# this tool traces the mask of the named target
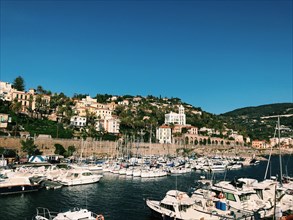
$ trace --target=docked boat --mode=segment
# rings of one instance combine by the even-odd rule
[[[64,212],[59,213],[50,211],[46,208],[39,207],[38,209],[37,207],[37,212],[35,216],[34,215],[33,220],[78,220],[82,220],[80,219],[87,220],[104,220],[104,216],[100,214],[101,215],[98,215],[86,209],[81,209],[75,208],[75,209]]]
[[[224,194],[225,201],[228,206],[236,210],[238,210],[253,214],[256,213],[262,218],[270,216],[273,209],[273,204],[269,201],[261,199],[255,190],[251,187],[243,187],[245,183],[235,180],[231,181],[222,181],[211,186],[210,189],[202,189],[196,190],[204,193],[210,191],[214,192],[217,199],[221,193]]]
[[[222,219],[254,219],[254,213],[249,211],[249,212],[241,210],[236,210],[236,209],[229,206],[228,207],[227,201],[224,196],[224,194],[220,194],[220,196],[216,198],[216,193],[210,190],[198,189],[193,193],[191,197],[194,201],[195,205],[193,206],[195,210],[196,210],[201,213],[204,213],[210,215],[214,215],[219,217]]]
[[[62,185],[69,186],[78,185],[89,184],[99,182],[103,175],[96,174],[88,170],[78,169],[72,169],[74,170],[69,170],[65,176],[58,179],[58,183],[59,181]]]
[[[169,169],[169,172],[172,174],[182,174],[189,173],[193,170],[191,168],[187,167],[173,167]]]
[[[232,162],[228,164],[227,167],[228,170],[235,170],[240,169],[244,166],[242,165],[244,164],[236,162]]]
[[[160,177],[167,176],[168,173],[165,171],[159,168],[153,168],[149,169],[144,169],[141,171],[141,175],[139,175],[143,178],[149,178]]]
[[[286,192],[288,191],[288,190],[280,185],[276,180],[272,179],[268,179],[261,181],[260,182],[255,179],[245,178],[240,178],[239,177],[238,182],[243,184],[242,188],[250,188],[254,189],[261,200],[267,203],[274,204],[275,204],[281,208],[282,212],[289,212],[289,213],[293,211],[293,196]],[[272,209],[271,211],[271,215],[273,215]]]
[[[146,202],[147,205],[150,209],[153,215],[157,218],[161,219],[192,220],[208,219],[211,220],[222,219],[218,216],[214,215],[210,212],[209,214],[197,211],[194,207],[195,204],[193,199],[188,196],[187,193],[175,190],[171,190],[167,192],[165,197],[160,201],[147,199]]]
[[[23,193],[37,191],[40,189],[40,185],[36,183],[33,182],[29,177],[25,176],[13,176],[4,179],[0,179],[0,195],[14,194],[19,193]]]

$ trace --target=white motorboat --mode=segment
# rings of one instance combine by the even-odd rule
[[[237,181],[243,184],[242,188],[251,188],[255,190],[260,199],[267,203],[269,203],[273,205],[275,203],[280,207],[283,212],[288,212],[293,211],[293,195],[288,194],[286,189],[279,185],[279,184],[276,180],[268,179],[261,181],[260,182],[255,179],[245,178],[239,178]],[[270,214],[273,215],[273,213]],[[271,212],[273,211],[272,209]]]
[[[207,214],[207,213],[200,212],[194,209],[194,207],[195,203],[194,203],[193,199],[188,196],[187,193],[175,190],[171,190],[167,192],[165,197],[160,201],[153,200],[147,199],[146,202],[147,206],[149,207],[151,211],[154,216],[162,219],[166,219],[187,220],[198,220],[203,219],[216,220],[220,219],[220,217],[212,214],[212,213]]]
[[[165,171],[159,168],[152,168],[150,169],[143,169],[141,172],[141,177],[143,178],[147,178],[160,177],[167,176],[168,173]]]
[[[269,201],[262,200],[257,193],[252,187],[243,187],[244,183],[235,180],[230,182],[228,181],[222,181],[211,186],[210,190],[216,193],[216,197],[223,192],[227,206],[231,207],[235,209],[247,212],[258,213],[261,218],[269,216],[273,208],[273,204]],[[255,181],[256,180],[250,179],[251,181]],[[252,182],[250,184],[254,184]]]
[[[59,182],[64,185],[67,186],[79,185],[86,184],[94,183],[99,182],[103,175],[96,174],[88,170],[78,169],[72,169],[74,170],[69,170],[64,177],[59,178],[58,181]]]
[[[104,216],[100,214],[101,215],[98,215],[86,209],[79,209],[75,208],[75,209],[64,212],[59,213],[50,211],[46,208],[39,207],[38,209],[37,207],[37,213],[33,218],[33,220],[82,220],[80,219],[87,220],[104,220]]]
[[[23,176],[19,174],[19,175],[12,176],[4,179],[0,179],[0,195],[12,194],[19,193],[23,193],[28,192],[37,191],[40,189],[40,185],[36,183],[35,183],[27,176]]]
[[[183,174],[188,173],[192,171],[192,169],[187,167],[173,167],[169,169],[169,172],[172,174]]]
[[[139,168],[135,168],[132,173],[132,176],[135,177],[141,177],[141,169]]]
[[[227,201],[224,197],[224,194],[219,194],[221,195],[220,197],[216,197],[216,193],[212,191],[203,189],[199,189],[194,192],[193,193],[191,197],[194,201],[195,205],[192,207],[199,212],[220,217],[222,219],[247,219],[245,218],[252,219],[249,217],[253,217],[254,212],[246,212],[242,210],[237,210],[227,206]]]

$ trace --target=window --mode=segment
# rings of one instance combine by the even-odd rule
[[[225,196],[227,200],[232,201],[236,201],[234,194],[230,193],[225,193]]]
[[[175,211],[173,206],[171,205],[169,205],[162,203],[159,205],[163,208],[173,211]]]
[[[191,206],[187,205],[180,205],[179,207],[179,211],[185,211]]]
[[[260,189],[256,189],[256,192],[258,196],[262,199],[263,199],[263,191]]]
[[[241,202],[244,201],[246,201],[250,199],[250,198],[249,194],[243,194],[239,196]]]

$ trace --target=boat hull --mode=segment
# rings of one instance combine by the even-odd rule
[[[38,191],[40,187],[39,185],[16,185],[14,186],[10,186],[0,187],[0,195],[6,195],[11,194],[24,193],[36,191]]]

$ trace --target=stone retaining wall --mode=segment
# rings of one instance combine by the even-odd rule
[[[138,143],[130,143],[125,147],[119,146],[119,142],[103,141],[92,141],[90,140],[84,141],[77,139],[65,139],[43,138],[36,138],[34,142],[43,153],[43,155],[47,155],[54,154],[55,148],[55,144],[60,144],[67,150],[69,146],[74,146],[76,149],[76,155],[89,156],[94,156],[92,155],[101,156],[110,156],[114,157],[128,154],[130,153],[134,155],[176,155],[176,150],[180,148],[191,148],[195,152],[201,155],[212,156],[216,155],[221,156],[248,156],[267,155],[270,153],[270,149],[264,150],[260,150],[248,147],[242,146],[220,146],[218,145],[214,146],[208,145],[210,146],[183,146],[172,144]],[[24,155],[25,153],[21,151],[21,146],[20,141],[25,140],[24,138],[8,137],[0,137],[0,147],[3,147],[16,150],[19,155]],[[284,153],[289,154],[293,152],[293,148],[281,150]],[[275,149],[273,153],[278,154],[279,150]]]

